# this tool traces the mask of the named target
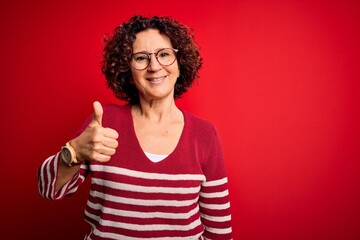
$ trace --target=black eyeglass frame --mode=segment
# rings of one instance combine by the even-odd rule
[[[133,69],[141,71],[142,70],[144,70],[148,68],[150,64],[151,60],[151,56],[153,53],[158,63],[162,66],[169,66],[173,64],[176,60],[177,58],[177,54],[179,50],[178,49],[170,48],[162,48],[155,52],[150,53],[146,52],[137,52],[132,54],[131,57],[130,65]],[[175,57],[173,61],[169,64],[162,64],[158,59],[158,53],[166,49],[170,49],[174,51],[175,53]],[[141,69],[135,68],[131,63],[133,60],[133,56],[140,53],[146,55],[148,59],[148,63],[147,66]]]

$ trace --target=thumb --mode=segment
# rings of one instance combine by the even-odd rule
[[[93,103],[94,113],[92,120],[93,123],[98,123],[96,124],[102,125],[103,109],[101,103],[97,101],[96,101]]]

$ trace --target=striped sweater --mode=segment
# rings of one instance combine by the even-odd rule
[[[55,184],[57,177],[57,170],[59,159],[59,153],[46,159],[39,169],[39,192],[45,198],[57,200],[75,192],[87,176],[91,176],[91,188],[85,211],[85,219],[91,226],[91,230],[85,238],[89,240],[104,239],[113,239],[136,240],[144,239],[161,240],[198,239],[216,239],[227,240],[232,238],[230,207],[227,184],[227,180],[222,148],[217,131],[210,123],[183,110],[185,125],[179,141],[174,151],[162,161],[155,163],[149,160],[142,150],[135,134],[130,105],[121,106],[113,105],[104,106],[103,126],[115,129],[119,134],[119,145],[115,154],[108,163],[84,162],[77,174],[56,193]],[[80,130],[80,133],[87,126],[89,119]]]

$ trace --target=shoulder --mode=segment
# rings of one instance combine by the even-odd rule
[[[112,112],[110,111],[117,112],[125,112],[130,109],[131,109],[131,105],[129,104],[119,105],[121,104],[107,104],[103,105],[104,112],[105,111],[107,111]]]
[[[198,135],[202,135],[208,137],[211,135],[217,134],[217,132],[216,128],[213,123],[212,123],[208,120],[198,116],[186,111],[182,110],[184,117],[185,123],[191,132],[195,132],[200,134]]]
[[[127,121],[131,118],[131,105],[129,104],[122,105],[114,104],[107,104],[103,105],[103,123],[106,123],[111,124],[116,123],[120,121],[122,122]]]
[[[131,111],[131,105],[129,104],[122,105],[116,104],[105,104],[104,106],[103,104],[104,115],[111,115],[109,116],[116,115],[125,115]]]

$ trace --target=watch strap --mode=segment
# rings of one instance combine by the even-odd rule
[[[64,156],[61,156],[62,161],[67,165],[70,167],[74,165],[79,163],[79,162],[76,157],[76,153],[74,149],[70,144],[70,141],[66,143],[62,148],[61,154],[64,152],[62,151],[68,151],[70,154],[71,158],[69,159],[65,159]],[[66,150],[65,149],[66,147]]]

